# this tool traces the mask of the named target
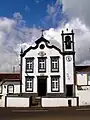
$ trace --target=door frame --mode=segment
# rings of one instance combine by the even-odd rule
[[[49,76],[37,76],[37,94],[38,92],[38,80],[41,79],[45,79],[46,83],[46,93],[45,97],[47,94],[47,77]]]

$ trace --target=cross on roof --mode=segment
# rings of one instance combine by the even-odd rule
[[[43,38],[43,34],[44,30],[40,31],[42,32],[42,36]]]

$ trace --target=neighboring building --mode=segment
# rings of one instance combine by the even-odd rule
[[[15,95],[16,93],[16,95],[20,94],[20,73],[0,73],[0,107],[5,107],[5,96],[11,95],[14,94]]]
[[[78,87],[79,85],[82,86],[89,86],[90,84],[90,66],[77,66],[76,69],[76,79]]]
[[[89,98],[90,92],[90,66],[77,66],[76,69],[76,96],[79,97],[79,105],[82,106],[90,105],[90,96]]]

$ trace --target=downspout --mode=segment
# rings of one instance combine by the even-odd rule
[[[20,58],[20,97],[22,94],[22,55],[23,51],[21,47]]]

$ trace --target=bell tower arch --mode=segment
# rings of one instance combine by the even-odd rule
[[[63,52],[68,51],[68,52],[73,51],[74,51],[74,33],[72,29],[71,32],[68,32],[68,28],[66,32],[65,31],[65,34],[63,30],[61,36],[62,34],[62,42]]]

